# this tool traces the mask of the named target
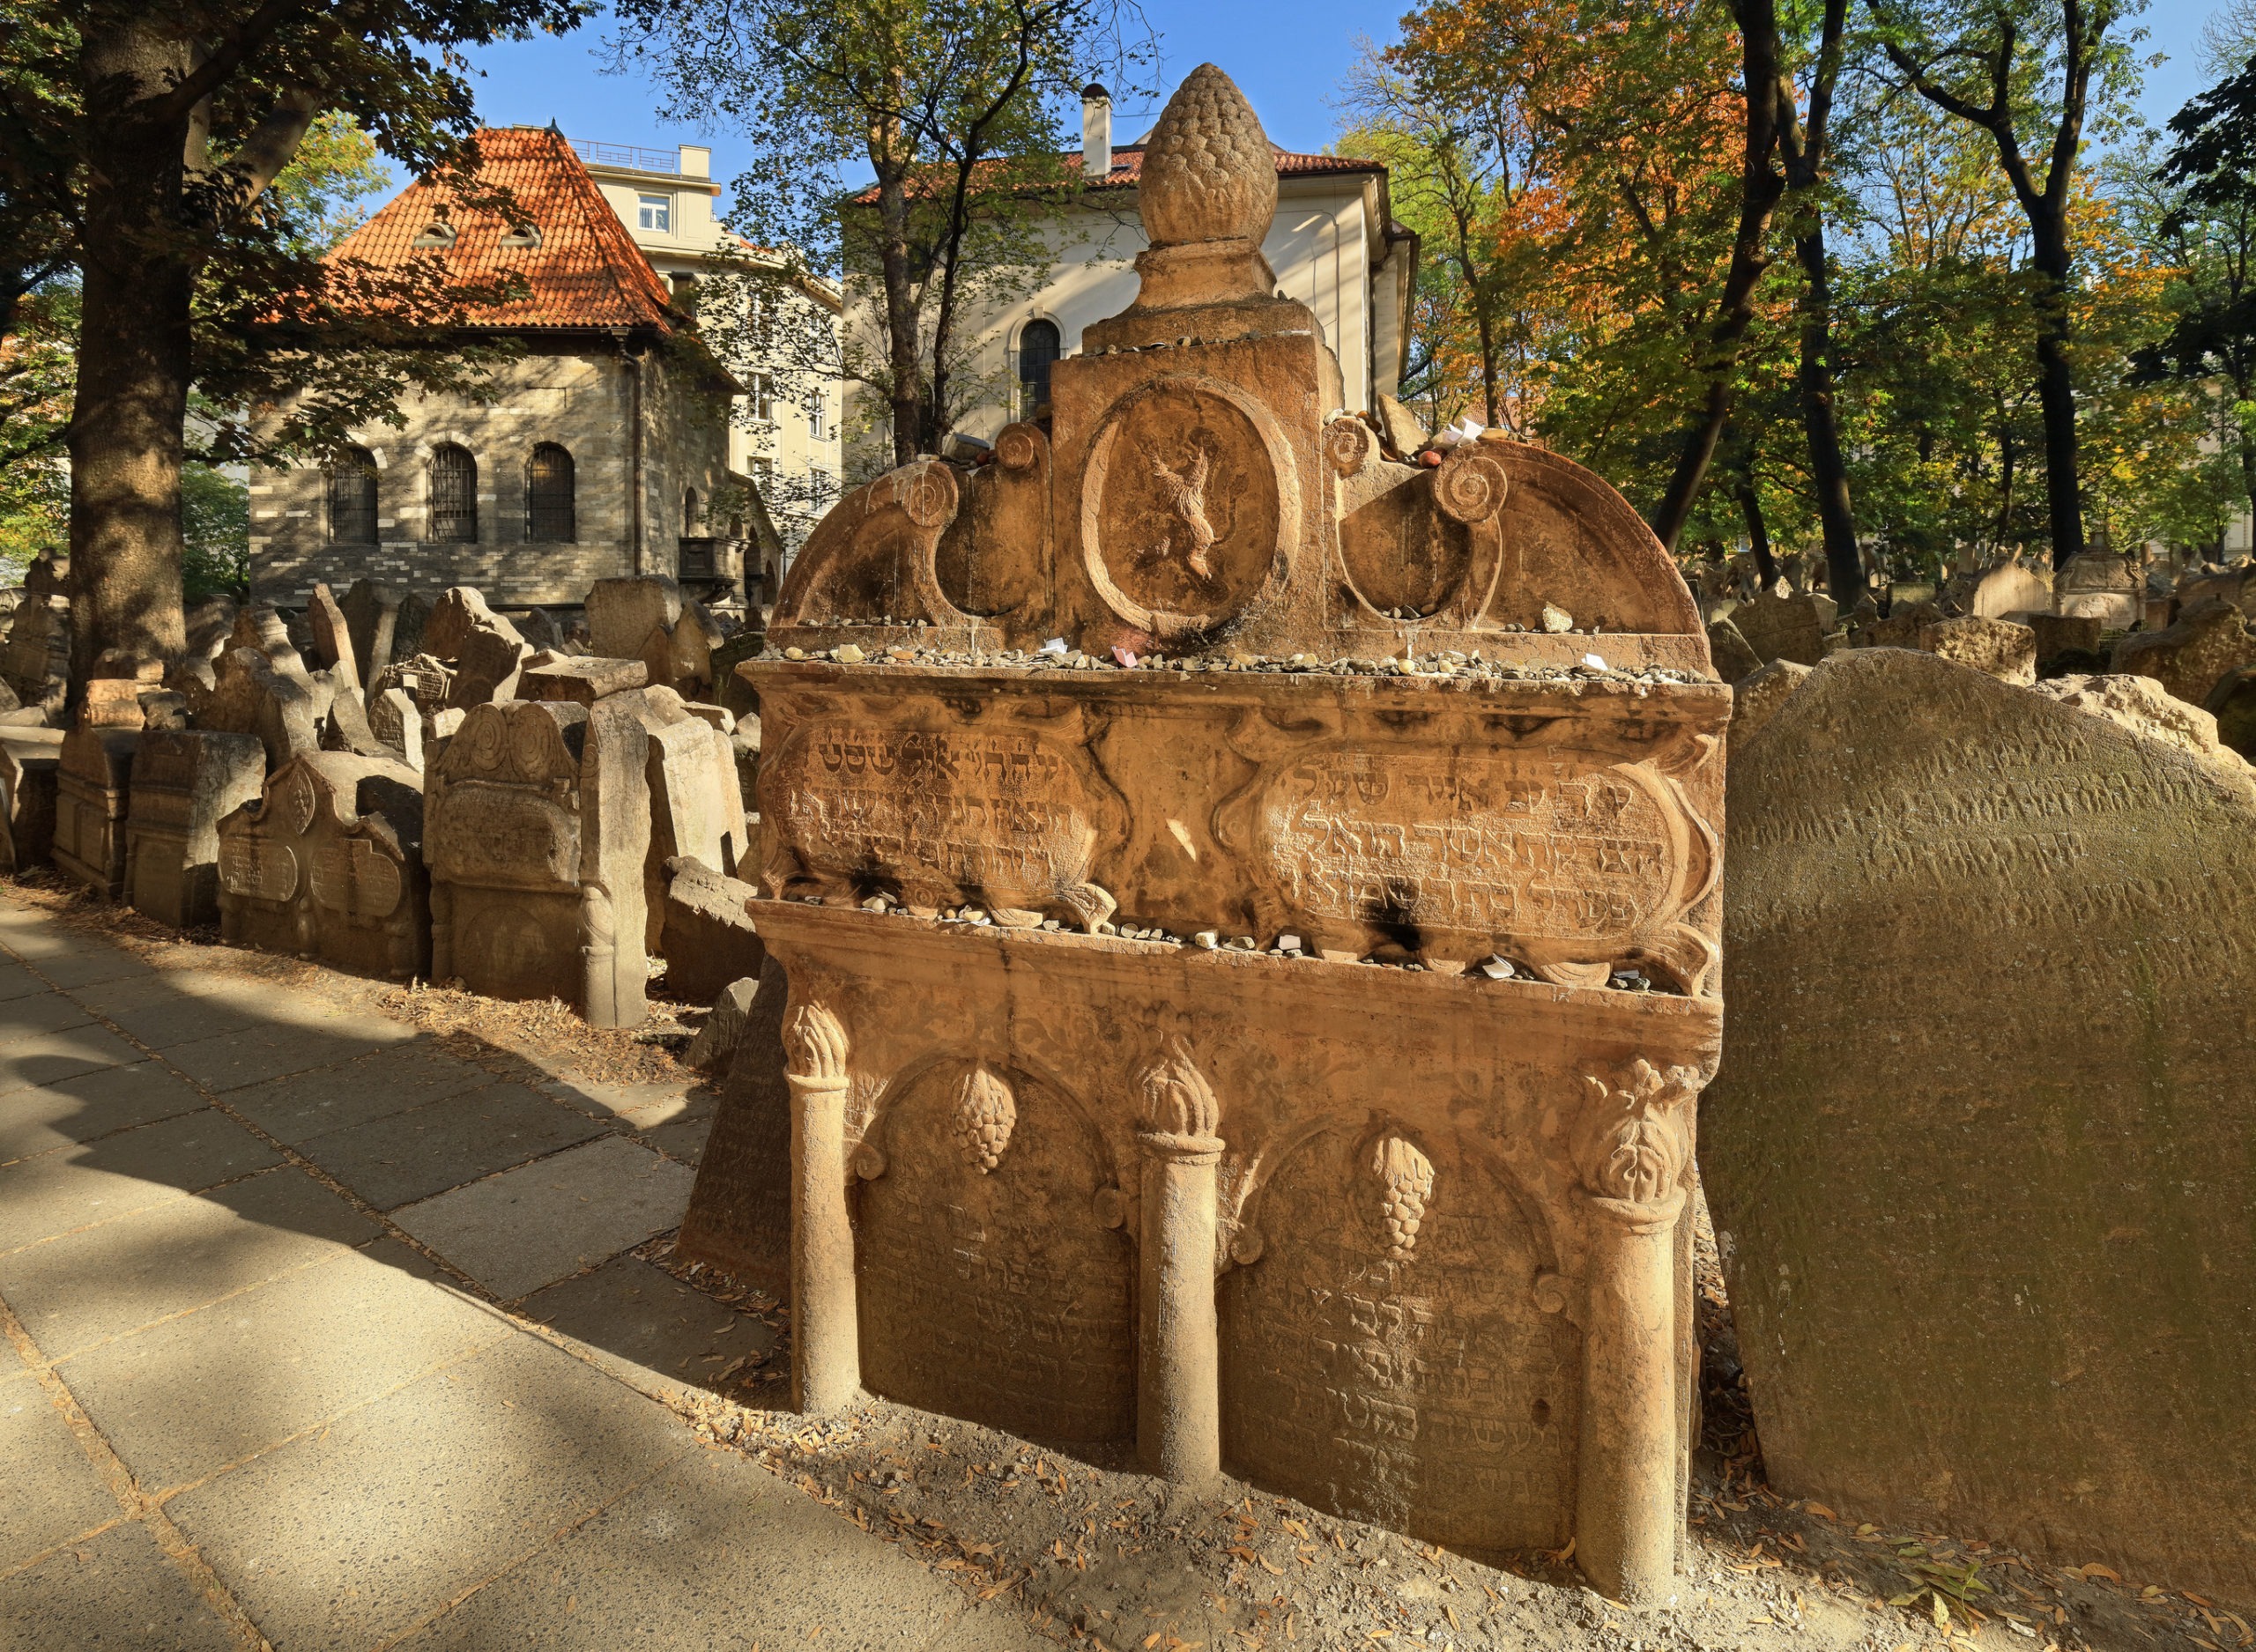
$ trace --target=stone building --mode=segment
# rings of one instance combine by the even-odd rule
[[[1407,346],[1419,239],[1391,215],[1388,168],[1381,162],[1348,157],[1295,153],[1273,147],[1278,205],[1260,245],[1283,296],[1307,305],[1340,364],[1346,408],[1357,411],[1377,407],[1377,396],[1396,394]],[[1081,197],[1041,227],[1055,259],[1042,287],[1004,307],[966,318],[973,344],[955,374],[983,386],[987,399],[955,421],[957,430],[987,440],[1014,419],[1030,419],[1047,397],[1050,363],[1081,352],[1083,329],[1122,311],[1138,292],[1134,260],[1149,245],[1138,210],[1146,139],[1115,148],[1111,140],[1111,104],[1104,87],[1090,86],[1084,97]],[[864,478],[892,463],[886,408],[866,386],[849,386],[849,467]],[[869,284],[850,281],[845,325],[867,352],[880,355],[884,322],[881,295]]]
[[[404,402],[405,426],[367,426],[352,451],[328,464],[255,470],[250,478],[252,588],[257,599],[298,606],[316,581],[342,589],[363,575],[430,596],[458,584],[481,589],[497,608],[579,604],[597,578],[653,573],[691,580],[732,578],[739,558],[731,522],[712,521],[707,507],[728,489],[728,403],[739,388],[701,344],[568,142],[553,130],[512,128],[479,133],[483,177],[510,190],[526,219],[518,226],[463,206],[419,180],[345,240],[330,256],[394,269],[417,259],[442,259],[457,278],[513,271],[526,283],[524,297],[477,313],[474,331],[521,341],[523,356],[498,370],[500,394],[490,404],[436,395]]]
[[[682,144],[672,151],[574,139],[573,148],[636,244],[685,303],[692,301],[694,284],[709,278],[727,259],[737,265],[784,272],[788,262],[751,246],[714,218],[714,203],[721,187],[710,177],[711,151],[703,145]],[[841,389],[835,381],[814,382],[776,362],[754,356],[731,359],[726,364],[743,386],[729,433],[729,468],[754,479],[784,541],[794,547],[835,497],[841,466]],[[783,331],[833,327],[842,303],[835,285],[804,274],[782,284],[782,301],[798,312],[784,321]]]

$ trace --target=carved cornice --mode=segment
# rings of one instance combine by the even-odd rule
[[[1661,1070],[1640,1057],[1625,1068],[1605,1077],[1584,1075],[1588,1111],[1577,1167],[1587,1191],[1599,1197],[1636,1205],[1660,1205],[1674,1195],[1689,1157],[1688,1105],[1703,1081],[1698,1068],[1675,1065]]]
[[[810,1002],[794,1005],[787,1018],[783,1033],[789,1077],[811,1084],[842,1086],[847,1081],[848,1041],[842,1026],[835,1014],[821,1004]]]

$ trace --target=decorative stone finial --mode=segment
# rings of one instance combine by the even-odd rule
[[[1142,1081],[1141,1130],[1148,1134],[1186,1138],[1212,1138],[1219,1127],[1219,1107],[1211,1087],[1191,1062],[1188,1046],[1179,1036],[1169,1039],[1161,1059],[1146,1070]]]
[[[1193,70],[1171,97],[1146,144],[1139,183],[1140,213],[1147,235],[1155,246],[1242,238],[1258,243],[1267,233],[1277,209],[1275,153],[1250,106],[1228,75],[1210,63]]]
[[[784,1024],[783,1038],[790,1073],[798,1078],[832,1083],[842,1082],[846,1078],[847,1039],[836,1014],[820,1004],[809,1003],[794,1007]]]

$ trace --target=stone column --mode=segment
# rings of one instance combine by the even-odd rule
[[[802,1003],[790,1011],[783,1030],[791,1108],[791,1264],[794,1400],[799,1410],[811,1415],[835,1411],[850,1403],[859,1387],[858,1335],[853,1237],[848,1209],[843,1113],[848,1088],[846,1035],[836,1016],[820,1004]]]
[[[1593,1584],[1608,1597],[1634,1603],[1665,1597],[1672,1589],[1681,1519],[1678,1468],[1682,1449],[1676,1337],[1676,1228],[1687,1196],[1679,1182],[1689,1150],[1685,1115],[1700,1079],[1693,1068],[1671,1068],[1665,1074],[1640,1059],[1613,1081],[1586,1078],[1590,1109],[1582,1161],[1586,1281],[1584,1375],[1575,1534],[1578,1560]]]
[[[1220,1474],[1219,1371],[1216,1297],[1216,1168],[1224,1144],[1217,1137],[1218,1109],[1214,1096],[1177,1040],[1144,1076],[1138,1144],[1144,1155],[1139,1287],[1138,1448],[1144,1471],[1177,1483],[1202,1483]]]

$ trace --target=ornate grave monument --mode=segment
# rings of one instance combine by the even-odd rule
[[[317,752],[293,759],[267,776],[262,796],[229,814],[219,826],[219,896],[223,938],[234,943],[315,958],[350,973],[402,981],[429,974],[430,926],[427,884],[422,861],[423,804],[419,774],[398,763],[346,753]]]
[[[130,811],[125,825],[124,897],[137,910],[183,930],[219,919],[219,824],[228,813],[259,796],[265,774],[265,751],[255,735],[182,730],[146,731],[142,737],[131,771]]]
[[[1276,207],[1273,151],[1234,85],[1208,65],[1177,91],[1144,152],[1139,297],[1054,369],[1054,424],[1010,426],[976,470],[919,460],[848,496],[817,529],[783,590],[768,654],[741,667],[761,706],[760,934],[786,970],[796,1390],[813,1411],[873,1390],[1047,1440],[1130,1441],[1153,1471],[1191,1481],[1220,1470],[1434,1541],[1493,1550],[1568,1544],[1600,1588],[1631,1596],[1667,1589],[1681,1522],[1693,1366],[1686,1202],[1696,1095],[1716,1061],[1721,740],[1729,710],[1691,595],[1642,522],[1595,476],[1532,447],[1481,441],[1429,468],[1387,460],[1372,424],[1340,408],[1340,374],[1311,312],[1279,295],[1259,246]],[[727,1206],[734,1190],[709,1176],[695,1204]],[[728,1212],[692,1208],[690,1227],[721,1231]]]

